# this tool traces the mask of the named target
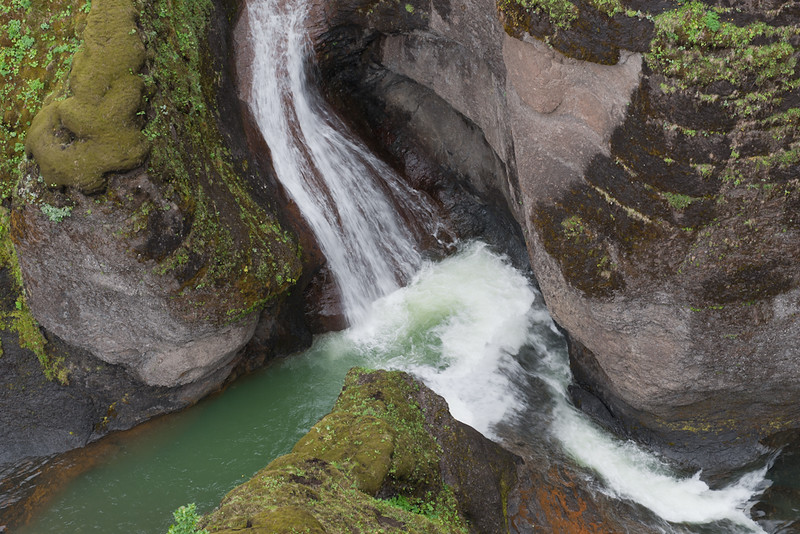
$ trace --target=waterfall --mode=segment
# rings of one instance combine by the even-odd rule
[[[713,489],[696,476],[680,476],[665,462],[635,444],[620,441],[601,430],[571,404],[566,389],[571,379],[563,339],[548,348],[537,341],[537,328],[559,335],[525,277],[480,246],[470,247],[435,267],[421,260],[413,235],[400,213],[422,220],[434,220],[434,213],[393,172],[366,149],[327,106],[308,76],[311,53],[305,26],[306,8],[292,0],[249,0],[248,17],[253,54],[249,102],[272,157],[277,176],[313,230],[336,281],[347,317],[353,329],[317,342],[315,362],[330,354],[338,365],[357,355],[353,363],[402,369],[414,373],[446,398],[455,416],[494,438],[497,423],[509,424],[523,412],[551,412],[548,432],[573,461],[598,479],[597,490],[649,509],[662,520],[673,523],[674,532],[702,530],[755,533],[764,531],[749,516],[749,503],[765,486],[766,467],[747,473],[725,488]],[[525,389],[538,382],[549,390],[549,406],[525,406]],[[529,372],[516,363],[522,346],[536,347],[537,371]],[[410,286],[398,291],[402,284],[411,280]]]
[[[366,318],[370,304],[378,298],[394,291],[420,268],[421,260],[413,234],[399,213],[420,213],[417,220],[434,220],[434,212],[417,193],[404,186],[393,170],[370,153],[332,112],[308,78],[310,47],[304,25],[307,9],[303,4],[276,0],[261,0],[248,2],[248,15],[254,56],[249,102],[261,132],[270,149],[277,177],[296,204],[312,229],[327,260],[341,296],[344,311],[350,324],[357,324]]]

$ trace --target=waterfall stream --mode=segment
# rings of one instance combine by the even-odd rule
[[[402,333],[414,314],[395,310],[398,299],[408,306],[409,293],[421,290],[397,288],[421,268],[421,260],[410,232],[393,206],[414,206],[395,174],[366,150],[327,109],[307,77],[308,41],[303,27],[306,13],[302,3],[262,0],[248,3],[251,38],[256,51],[252,69],[251,105],[270,148],[278,178],[298,204],[320,242],[342,294],[345,311],[353,327],[348,336],[367,346],[382,346],[376,351],[385,357],[396,349],[398,331]],[[516,282],[517,299],[506,296],[492,302],[479,291],[451,293],[447,284],[428,283],[421,297],[445,315],[458,307],[481,314],[468,320],[446,320],[447,329],[438,336],[440,348],[434,364],[411,345],[382,364],[412,371],[447,399],[454,416],[493,437],[492,425],[520,409],[516,394],[507,375],[515,370],[513,357],[525,343],[531,321],[528,315],[535,296],[527,283]],[[599,430],[569,403],[566,387],[571,377],[563,356],[555,364],[550,356],[550,376],[543,375],[556,400],[552,432],[574,459],[599,475],[611,493],[636,501],[669,521],[680,523],[711,523],[718,520],[749,533],[762,531],[744,512],[748,501],[763,485],[766,468],[746,475],[729,487],[714,492],[697,475],[685,480],[672,473],[667,465],[633,444],[620,444]],[[510,283],[519,274],[505,273],[497,284]],[[485,309],[463,300],[466,294],[469,300],[483,302]],[[400,318],[402,324],[386,323],[386,317]],[[384,341],[388,331],[390,343]]]
[[[270,148],[274,167],[279,180],[299,207],[304,217],[313,230],[328,263],[342,297],[343,307],[350,324],[356,324],[365,318],[369,305],[378,298],[396,290],[420,268],[421,260],[415,240],[401,213],[413,214],[416,220],[434,221],[434,211],[419,195],[406,187],[393,170],[370,153],[328,108],[307,76],[307,62],[310,52],[304,24],[306,13],[304,4],[268,0],[248,3],[248,18],[254,58],[251,68],[252,79],[249,101],[263,136]]]
[[[564,455],[585,474],[589,487],[642,509],[642,522],[667,532],[765,532],[748,514],[754,498],[767,486],[766,467],[743,475],[728,487],[713,490],[696,475],[687,478],[638,445],[618,439],[597,427],[589,418],[572,406],[566,389],[571,379],[565,342],[548,315],[540,296],[525,276],[481,243],[461,243],[456,254],[436,264],[421,258],[413,232],[404,221],[410,212],[417,218],[434,222],[434,210],[398,179],[390,168],[372,156],[329,110],[307,77],[307,62],[310,53],[304,30],[305,9],[277,0],[249,0],[247,8],[254,54],[250,100],[259,126],[270,148],[276,173],[314,231],[338,285],[351,329],[318,337],[308,352],[279,362],[259,374],[237,382],[224,394],[173,418],[159,434],[125,441],[107,464],[80,477],[25,532],[154,532],[166,530],[173,508],[194,501],[204,513],[213,508],[225,492],[282,453],[331,408],[347,369],[354,365],[400,369],[415,374],[446,399],[454,416],[495,440],[510,431],[517,436],[528,435],[535,446]]]

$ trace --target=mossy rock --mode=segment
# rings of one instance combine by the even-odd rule
[[[105,187],[105,173],[126,171],[141,165],[148,153],[149,146],[136,113],[141,109],[144,85],[138,74],[145,62],[145,49],[137,31],[135,10],[130,0],[96,0],[88,17],[84,38],[84,48],[75,55],[69,82],[71,96],[62,100],[52,99],[34,118],[27,136],[26,151],[34,157],[47,184],[75,186],[85,193],[95,192]]]
[[[293,452],[306,457],[314,457],[346,467],[359,490],[370,495],[375,495],[381,487],[392,466],[392,457],[395,450],[395,432],[386,421],[370,415],[359,416],[343,413],[333,413],[324,418],[294,447]]]
[[[475,439],[486,444],[483,448],[463,432],[449,431],[446,452],[431,425],[433,420],[449,429],[462,428],[447,412],[445,401],[405,373],[356,369],[348,373],[343,389],[332,412],[317,423],[297,444],[291,453],[276,459],[247,482],[231,491],[223,500],[220,508],[202,519],[200,526],[211,532],[321,532],[376,532],[429,533],[498,532],[508,529],[498,521],[485,525],[471,518],[469,498],[456,497],[465,493],[480,493],[488,488],[498,494],[494,502],[498,510],[481,509],[481,515],[503,517],[501,491],[508,491],[507,483],[498,481],[514,470],[514,463],[495,456],[492,451],[501,449],[470,429]],[[478,480],[460,474],[479,462],[487,465],[485,472],[504,472],[494,478],[485,475]]]

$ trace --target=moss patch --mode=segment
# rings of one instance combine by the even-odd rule
[[[3,199],[9,197],[19,177],[19,164],[24,160],[26,134],[33,117],[40,109],[45,96],[59,87],[64,88],[72,63],[73,55],[82,44],[82,34],[91,4],[89,0],[11,0],[0,4],[0,54],[0,101],[3,105],[0,129],[0,195]]]
[[[140,29],[147,53],[143,76],[147,104],[145,135],[151,143],[151,155],[147,166],[150,177],[160,184],[166,197],[178,205],[190,224],[182,243],[165,257],[157,256],[159,273],[178,277],[184,284],[175,302],[188,314],[198,314],[216,322],[234,321],[261,308],[279,294],[283,294],[300,278],[300,248],[295,239],[276,218],[273,207],[254,198],[253,183],[262,179],[254,174],[246,158],[234,156],[220,128],[219,92],[233,90],[232,86],[223,87],[224,50],[212,51],[208,41],[213,17],[219,17],[211,0],[144,1],[134,0],[140,15]],[[154,217],[151,206],[143,205],[131,218],[132,236],[150,231]],[[141,250],[146,257],[153,257],[154,251]]]
[[[91,0],[12,0],[0,4],[0,39],[0,100],[3,104],[0,137],[0,200],[10,198],[25,165],[25,144],[28,128],[49,92],[64,92],[75,52],[82,46],[82,35],[91,6]],[[51,354],[44,338],[26,303],[22,280],[16,253],[9,237],[10,217],[4,208],[0,213],[0,268],[7,269],[13,282],[11,290],[15,293],[15,309],[2,313],[1,326],[16,332],[21,346],[32,351],[37,357],[47,378],[65,384],[68,380],[68,372],[61,357]]]
[[[0,207],[0,269],[5,269],[10,274],[11,290],[16,296],[13,309],[0,311],[0,327],[9,329],[18,335],[18,341],[20,346],[33,352],[39,361],[43,372],[48,380],[56,380],[64,386],[69,382],[69,372],[64,363],[63,357],[55,354],[48,350],[47,342],[42,333],[27,304],[25,295],[22,277],[17,256],[9,235],[12,219],[7,209]]]
[[[105,185],[104,174],[113,171],[125,171],[136,167],[142,163],[148,151],[148,144],[141,132],[142,122],[137,114],[142,104],[143,82],[137,74],[144,64],[145,51],[137,30],[134,8],[130,0],[96,0],[88,18],[84,38],[84,47],[75,55],[69,80],[69,96],[62,100],[54,98],[40,110],[32,122],[26,141],[26,148],[36,160],[47,183],[74,186],[88,193],[97,191]]]

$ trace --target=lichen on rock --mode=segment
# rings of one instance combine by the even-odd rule
[[[95,0],[84,33],[84,47],[75,55],[69,81],[70,96],[64,99],[52,98],[33,119],[27,138],[26,148],[39,165],[43,177],[49,184],[74,186],[86,193],[96,192],[105,185],[104,174],[113,171],[126,171],[141,165],[148,152],[148,143],[141,131],[142,122],[136,114],[142,107],[143,82],[138,74],[145,62],[145,48],[137,32],[136,13],[131,0]]]

